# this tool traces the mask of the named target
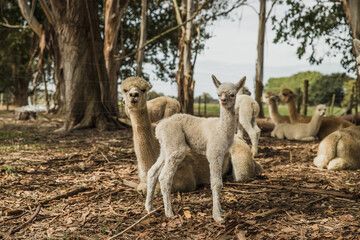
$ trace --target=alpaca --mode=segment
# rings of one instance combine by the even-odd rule
[[[257,155],[258,143],[260,136],[261,131],[256,122],[256,119],[259,113],[260,109],[258,103],[248,95],[244,95],[242,92],[246,93],[246,87],[243,87],[238,93],[236,99],[235,110],[237,118],[237,131],[236,135],[240,138],[243,138],[244,129],[247,133],[251,141],[252,145],[251,151],[253,156]]]
[[[279,101],[279,97],[273,93],[271,92],[265,92],[263,100],[265,101],[263,102],[269,105],[269,114],[270,118],[275,125],[275,126],[281,123],[290,123],[290,121],[289,116],[284,116],[279,114],[277,102]]]
[[[345,129],[342,129],[334,132],[322,140],[319,146],[317,156],[314,160],[314,165],[321,168],[326,168],[329,170],[360,169],[360,126],[352,126]],[[360,72],[360,41],[357,39],[353,39],[353,43],[356,59],[356,67],[358,72]]]
[[[316,166],[320,168],[324,168],[329,170],[360,169],[360,126],[353,126],[348,128],[339,130],[334,132],[322,140],[318,148],[318,153],[313,162]]]
[[[263,170],[263,168],[259,164],[252,160],[252,153],[250,150],[250,148],[243,139],[236,137],[235,136],[234,141],[234,142],[230,150],[233,169],[232,173],[235,180],[244,182],[249,180],[255,176],[259,175]],[[241,171],[233,171],[236,169],[241,169]]]
[[[213,74],[212,76],[213,82],[217,88],[220,104],[220,118],[205,118],[197,117],[185,114],[176,114],[159,122],[156,131],[156,136],[159,140],[160,144],[160,155],[158,159],[148,172],[148,187],[145,207],[148,212],[152,211],[153,205],[154,192],[158,179],[160,182],[160,186],[163,197],[165,212],[166,217],[174,216],[171,204],[170,194],[173,177],[179,165],[184,159],[188,147],[199,154],[206,155],[210,169],[210,179],[213,198],[213,217],[215,221],[222,221],[220,199],[220,193],[222,186],[222,180],[221,171],[225,154],[227,153],[233,142],[236,126],[235,105],[237,92],[245,83],[245,77],[235,84],[229,83],[220,83]]]
[[[181,108],[179,101],[175,99],[170,97],[162,96],[163,97],[158,97],[154,99],[147,101],[147,108],[149,113],[150,119],[151,122],[154,123],[158,122],[162,119],[173,115],[180,112]]]
[[[294,124],[284,123],[277,125],[273,131],[272,130],[271,135],[272,137],[276,137],[280,139],[284,139],[285,138],[291,140],[311,141],[316,139],[316,136],[319,130],[323,116],[325,115],[326,108],[325,105],[318,105],[310,122],[308,123],[298,123]]]
[[[124,97],[125,109],[132,123],[134,148],[137,160],[140,182],[137,189],[139,193],[146,194],[146,188],[147,173],[150,168],[155,162],[159,155],[160,151],[159,143],[155,136],[152,126],[147,108],[147,92],[153,87],[145,79],[138,77],[129,77],[122,82],[121,87],[122,93]],[[189,152],[174,177],[172,190],[175,192],[179,191],[183,192],[195,190],[199,186],[205,184],[209,184],[210,172],[207,160],[205,156],[199,155],[194,152]],[[234,181],[248,181],[262,172],[250,169],[249,171],[243,169],[241,164],[253,164],[258,170],[259,166],[252,158],[246,158],[248,152],[250,152],[246,146],[233,144],[233,148],[239,149],[237,151],[240,155],[234,154],[225,156],[223,168],[223,174],[225,174],[229,168],[231,163],[234,173],[233,177]]]
[[[333,132],[337,130],[349,127],[355,125],[350,122],[346,120],[340,118],[334,117],[324,117],[321,123],[321,124],[317,137],[318,137],[320,141]],[[306,123],[310,122],[311,118],[311,117],[300,116],[297,111],[295,100],[295,94],[289,89],[283,89],[280,94],[279,97],[281,101],[285,102],[288,106],[290,122],[293,123]]]

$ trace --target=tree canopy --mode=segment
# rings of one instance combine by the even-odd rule
[[[281,2],[288,7],[283,16],[273,16],[272,19],[273,28],[276,32],[275,43],[286,43],[296,48],[296,54],[300,59],[304,57],[312,64],[321,64],[326,57],[330,57],[342,56],[341,61],[342,66],[352,72],[354,72],[354,57],[352,53],[352,39],[349,26],[342,6],[340,1],[325,1],[321,0],[311,1],[286,0]]]

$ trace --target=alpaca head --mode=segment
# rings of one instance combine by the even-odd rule
[[[294,99],[295,95],[290,89],[284,88],[286,89],[282,89],[281,93],[279,95],[280,100],[283,102],[287,103],[291,100]]]
[[[244,86],[242,87],[241,87],[237,94],[240,95],[246,95],[251,96],[251,93],[249,89],[245,86]]]
[[[356,61],[356,68],[358,73],[360,73],[360,41],[357,39],[353,39],[354,53],[355,51]]]
[[[241,87],[243,87],[245,83],[246,78],[245,76],[238,82],[234,84],[232,83],[221,83],[213,74],[212,77],[214,83],[217,88],[217,92],[220,104],[225,108],[228,109],[234,108],[236,100],[236,96]]]
[[[144,79],[139,77],[133,76],[134,77],[129,77],[124,80],[121,85],[121,88],[126,107],[131,110],[132,109],[140,109],[145,108],[147,99],[147,93],[152,87],[153,86]]]
[[[317,104],[316,109],[314,115],[316,114],[323,117],[324,115],[325,117],[326,110],[326,106],[322,104],[318,105]]]
[[[262,96],[262,102],[266,104],[269,104],[271,100],[273,100],[277,102],[279,101],[279,96],[271,92],[265,92],[264,96]]]

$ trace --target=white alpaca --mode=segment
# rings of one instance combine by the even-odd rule
[[[156,136],[159,140],[160,144],[160,155],[157,161],[150,169],[148,173],[148,182],[147,195],[145,209],[150,212],[153,208],[153,201],[155,188],[158,180],[160,181],[160,186],[163,197],[165,212],[166,217],[174,216],[171,204],[170,194],[173,177],[179,165],[183,160],[187,151],[187,147],[200,154],[206,155],[210,169],[210,181],[213,197],[213,217],[215,221],[222,221],[220,199],[220,193],[222,186],[222,167],[225,156],[233,142],[236,126],[235,105],[236,95],[239,89],[244,85],[245,77],[235,84],[229,83],[220,83],[215,76],[211,76],[216,87],[220,102],[220,118],[202,118],[184,114],[177,114],[163,120],[158,125],[156,129]]]
[[[238,126],[236,135],[242,139],[243,137],[244,129],[247,133],[251,141],[252,145],[251,151],[253,156],[257,155],[258,143],[259,139],[261,130],[256,123],[256,119],[259,113],[260,109],[258,103],[248,95],[244,95],[248,92],[250,93],[246,87],[242,87],[238,93],[236,99],[235,110],[237,118]]]
[[[317,157],[314,160],[313,164],[320,168],[324,168],[330,170],[358,169],[360,168],[360,125],[351,127],[336,131],[324,138],[319,145]]]
[[[300,123],[294,124],[284,123],[277,125],[271,133],[271,136],[281,139],[297,140],[308,141],[316,140],[317,138],[316,136],[318,132],[323,118],[325,114],[326,109],[325,105],[318,105],[310,122],[308,123]]]
[[[263,100],[265,101],[263,102],[269,105],[269,114],[270,118],[274,124],[275,126],[281,123],[290,123],[290,119],[289,116],[284,116],[279,114],[277,102],[279,101],[279,97],[273,93],[271,92],[265,92]]]

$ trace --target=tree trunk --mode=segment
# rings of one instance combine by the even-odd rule
[[[178,99],[181,104],[183,114],[184,113],[193,114],[194,112],[193,106],[194,102],[194,85],[195,83],[193,79],[193,67],[191,63],[191,52],[192,30],[193,26],[192,21],[186,23],[186,28],[182,28],[182,32],[181,37],[179,43],[179,68],[177,73],[178,95]],[[187,21],[191,18],[193,11],[193,0],[186,0],[188,2],[182,1],[182,17],[186,16]]]
[[[107,73],[109,81],[110,89],[110,95],[111,103],[115,105],[112,107],[116,112],[116,116],[119,117],[118,96],[118,77],[120,66],[120,61],[115,61],[114,56],[118,54],[118,38],[120,27],[121,19],[124,12],[128,4],[128,0],[106,0],[105,2],[104,19],[105,17],[104,28],[104,54]]]
[[[260,107],[259,117],[263,119],[264,115],[263,106],[261,100],[263,89],[263,77],[264,55],[264,40],[265,36],[266,20],[266,0],[260,0],[259,26],[258,34],[257,53],[256,71],[255,82],[255,99],[258,103]]]
[[[31,76],[24,76],[18,77],[16,73],[16,65],[14,64],[11,66],[12,70],[12,77],[15,84],[14,83],[14,88],[11,89],[12,93],[13,93],[14,97],[13,105],[20,107],[22,106],[26,106],[28,103],[27,99],[28,93],[28,89],[29,81]],[[9,103],[9,98],[8,101]]]
[[[179,38],[178,43],[178,53],[179,55],[178,60],[179,58],[178,65],[178,69],[176,77],[176,80],[178,88],[178,99],[180,103],[182,112],[185,112],[183,111],[184,93],[184,87],[183,89],[184,83],[184,66],[183,68],[184,62],[184,46],[185,36],[186,32],[184,27],[183,26],[180,30]],[[178,20],[178,24],[182,24],[182,23],[186,18],[186,0],[182,0],[182,7],[181,18],[176,20]],[[175,12],[179,10],[175,8]],[[176,3],[176,0],[173,2]]]
[[[360,15],[359,17],[360,11],[360,1],[356,0],[343,0],[341,2],[346,16],[352,32],[352,38],[360,40]],[[359,88],[360,84],[360,74],[358,70],[357,71],[357,72],[356,90]],[[356,92],[355,96],[355,100],[356,104],[358,102],[359,96],[357,91],[354,92]],[[355,115],[357,115],[358,114],[357,109],[357,104],[355,106]],[[356,59],[356,57],[357,57],[355,53],[354,46],[353,49],[353,53]]]
[[[145,43],[146,42],[147,34],[146,27],[147,29],[147,16],[148,4],[148,0],[142,0],[141,22],[140,27],[140,38],[138,46],[138,48],[142,47]],[[137,54],[136,59],[136,75],[142,77],[143,73],[142,72],[142,66],[144,58],[144,53],[145,49],[141,49]]]
[[[50,0],[55,20],[55,31],[61,56],[60,63],[65,84],[66,119],[62,130],[68,130],[80,128],[96,127],[104,129],[110,128],[115,126],[116,110],[110,98],[110,88],[105,65],[102,42],[100,36],[96,1],[83,0],[85,1],[69,1],[65,2],[57,0]]]

